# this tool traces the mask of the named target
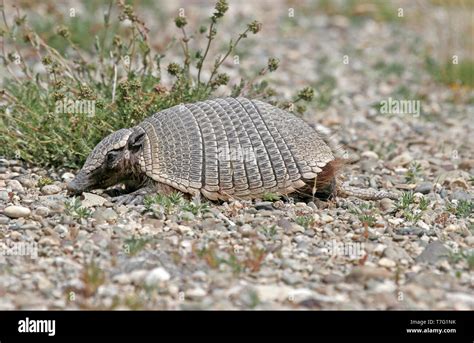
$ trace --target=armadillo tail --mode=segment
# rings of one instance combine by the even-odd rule
[[[394,200],[399,200],[399,195],[393,192],[388,191],[384,190],[378,190],[370,188],[366,189],[358,188],[341,184],[336,186],[336,195],[345,197],[349,196],[353,196],[363,200],[379,200],[384,198],[388,198]]]

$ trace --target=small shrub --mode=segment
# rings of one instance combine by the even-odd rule
[[[474,209],[474,202],[469,200],[458,200],[457,204],[450,202],[447,203],[447,211],[456,215],[456,217],[460,218],[464,218],[468,217],[473,213]]]
[[[49,179],[51,178],[45,177],[41,177],[38,181],[37,186],[40,188],[44,186],[49,185],[53,183],[53,180]]]
[[[148,238],[141,238],[143,237],[136,238],[134,235],[133,237],[125,240],[124,245],[124,249],[127,254],[131,256],[135,255],[145,248],[146,244],[152,241]]]
[[[424,211],[428,208],[430,203],[429,199],[425,197],[421,197],[416,204],[413,191],[408,192],[404,192],[399,200],[397,204],[397,209],[404,218],[410,222],[415,223],[420,220],[422,216]]]
[[[272,202],[280,200],[281,196],[275,193],[264,193],[262,197],[262,200],[266,201],[270,201]]]
[[[298,216],[295,220],[295,221],[298,225],[302,226],[306,229],[310,228],[311,227],[314,225],[315,221],[313,216],[308,215],[306,216]]]
[[[92,261],[86,264],[83,269],[81,277],[84,285],[84,289],[83,292],[86,297],[90,297],[96,293],[98,288],[105,282],[105,274],[103,270],[92,260]]]
[[[407,173],[406,171],[405,178],[407,183],[416,183],[417,181],[421,176],[422,167],[421,166],[418,162],[412,162],[409,167]]]
[[[436,81],[449,85],[460,85],[469,87],[474,88],[474,60],[459,60],[458,64],[455,64],[450,61],[443,63],[435,61],[432,57],[426,57],[426,68],[432,75]]]
[[[91,214],[90,210],[82,206],[82,203],[79,198],[75,197],[73,197],[73,198],[66,201],[65,202],[65,213],[75,218],[82,219],[88,218]]]
[[[364,227],[372,227],[376,224],[376,219],[374,215],[375,213],[375,209],[371,203],[362,203],[357,207],[353,207],[355,208],[350,209],[350,212],[356,215]]]

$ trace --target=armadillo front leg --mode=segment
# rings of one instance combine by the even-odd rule
[[[157,193],[167,195],[177,191],[177,190],[172,187],[162,183],[149,180],[140,188],[130,193],[114,197],[112,199],[113,202],[118,205],[133,205],[142,204],[145,196]]]

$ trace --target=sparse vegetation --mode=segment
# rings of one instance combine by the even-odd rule
[[[447,205],[447,211],[455,215],[459,218],[465,218],[471,216],[474,211],[474,202],[470,200],[458,200],[456,203],[452,202],[448,202]]]
[[[125,240],[123,248],[128,255],[133,256],[135,255],[145,248],[146,244],[150,242],[151,240],[150,238],[144,237],[136,237],[134,236],[130,238]]]
[[[82,219],[90,217],[91,213],[92,212],[88,209],[82,206],[82,203],[79,198],[75,197],[74,197],[69,200],[65,201],[65,213],[75,218]]]
[[[45,177],[41,177],[38,181],[37,186],[41,188],[42,187],[46,185],[49,185],[53,183],[53,180],[49,179],[51,178]]]
[[[169,195],[159,194],[151,195],[147,195],[144,199],[144,204],[146,211],[151,212],[155,211],[157,205],[163,208],[166,214],[170,214],[176,206],[184,204],[184,200],[181,193],[174,192]]]
[[[246,270],[253,272],[259,271],[266,254],[265,250],[252,245],[249,249],[244,249],[240,255],[234,251],[224,252],[218,251],[216,246],[212,243],[199,249],[195,247],[193,249],[196,256],[202,259],[212,268],[218,268],[223,264],[229,266],[232,270],[233,273],[238,274]]]
[[[474,270],[474,251],[461,250],[461,251],[455,253],[451,253],[449,257],[450,261],[453,263],[457,263],[463,260],[467,262],[469,270]]]
[[[417,162],[414,162],[410,163],[408,170],[405,175],[406,182],[409,183],[415,183],[420,179],[421,175],[422,169],[421,165]]]
[[[295,222],[299,225],[303,226],[306,230],[307,229],[313,226],[315,222],[315,220],[313,216],[307,215],[305,216],[298,216],[295,220]]]
[[[397,210],[404,218],[410,222],[415,223],[420,220],[422,216],[424,211],[429,207],[430,202],[428,198],[422,197],[415,201],[415,197],[413,191],[404,192],[401,197],[397,204]]]
[[[353,207],[348,211],[356,215],[363,226],[365,228],[372,227],[376,224],[376,219],[374,215],[375,213],[375,209],[371,203],[362,203],[357,207]]]
[[[385,77],[392,74],[399,76],[401,76],[405,69],[405,67],[403,64],[395,62],[391,63],[386,63],[386,62],[382,60],[378,62],[377,62],[374,67],[376,70],[380,71],[383,76]]]
[[[83,282],[84,286],[83,292],[85,297],[89,297],[95,294],[97,290],[105,281],[105,274],[103,270],[96,264],[94,260],[92,260],[84,266],[81,278]]]
[[[209,207],[208,203],[202,203],[194,201],[189,201],[191,202],[187,202],[182,206],[182,210],[190,212],[194,215],[201,215],[209,211]]]
[[[442,83],[453,86],[465,86],[473,88],[474,86],[474,60],[465,59],[459,60],[457,64],[453,63],[453,61],[448,61],[443,63],[437,61],[430,57],[426,57],[426,66],[427,70],[431,73],[435,80]]]
[[[275,193],[264,193],[262,197],[262,200],[266,201],[270,201],[272,202],[280,200],[281,196]]]
[[[277,234],[276,224],[271,226],[267,226],[261,227],[261,230],[266,237],[271,239],[275,237]]]
[[[156,51],[150,40],[148,28],[131,5],[118,0],[116,8],[113,1],[103,8],[105,14],[103,23],[96,23],[101,28],[94,37],[84,31],[91,19],[77,18],[70,21],[66,19],[55,28],[30,25],[25,17],[19,11],[12,22],[7,22],[8,15],[3,6],[0,10],[3,14],[2,43],[9,48],[0,53],[4,68],[10,73],[0,94],[3,101],[0,107],[0,155],[11,156],[42,165],[77,167],[81,165],[92,148],[107,134],[121,128],[134,126],[150,114],[181,103],[203,100],[210,96],[221,86],[231,82],[228,75],[220,71],[222,64],[236,51],[240,42],[262,30],[259,21],[251,21],[236,37],[228,43],[224,53],[214,60],[208,80],[203,80],[203,71],[208,65],[210,47],[216,44],[218,27],[228,9],[227,1],[218,0],[207,26],[203,25],[197,30],[188,32],[186,16],[175,18],[175,25],[182,36],[179,40],[182,49],[183,63],[172,62],[162,67],[162,60],[167,51]],[[245,95],[264,98],[274,94],[265,80],[259,81],[266,74],[277,70],[279,62],[278,58],[270,57],[267,64],[253,78],[240,80],[233,88],[232,96]],[[197,44],[200,38],[204,40],[204,49],[191,50],[189,42],[195,39]],[[163,84],[163,69],[174,78],[174,83],[170,86]],[[34,70],[32,63],[41,63],[44,72]],[[27,53],[37,59],[33,62],[22,57]],[[296,97],[295,102],[307,101],[307,97]],[[51,34],[46,38],[40,33],[45,30]],[[91,14],[100,10],[96,4]],[[197,73],[190,72],[193,67]]]
[[[183,198],[182,193],[174,192],[169,195],[159,194],[149,195],[144,198],[144,204],[146,212],[152,212],[156,214],[164,213],[168,215],[177,212],[182,211],[186,211],[190,212],[194,215],[201,215],[209,211],[209,205],[205,202],[201,202],[195,198],[191,201],[186,200]]]

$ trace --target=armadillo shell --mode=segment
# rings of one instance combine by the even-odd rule
[[[246,199],[258,197],[267,192],[288,194],[304,186],[307,180],[314,179],[324,166],[334,159],[332,151],[319,134],[304,121],[290,113],[264,102],[242,98],[220,98],[200,102],[175,106],[157,113],[140,123],[134,130],[142,130],[146,133],[144,146],[140,159],[140,167],[145,174],[154,180],[171,186],[186,193],[195,194],[201,193],[211,200],[237,198]]]

